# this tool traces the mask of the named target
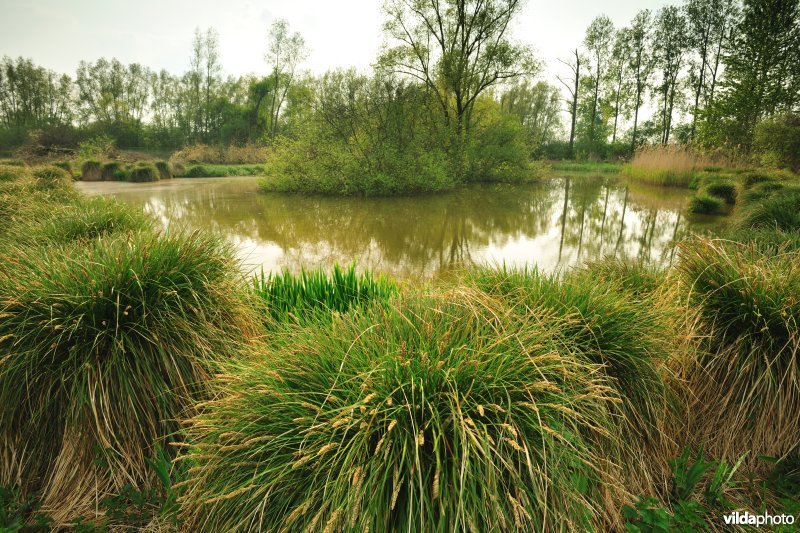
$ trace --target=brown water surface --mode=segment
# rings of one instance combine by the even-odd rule
[[[721,223],[719,218],[687,217],[684,210],[690,191],[627,184],[613,176],[581,176],[558,174],[536,185],[471,185],[451,193],[428,196],[381,198],[336,198],[258,193],[255,177],[189,178],[142,184],[108,182],[78,183],[78,187],[87,194],[113,196],[122,201],[136,205],[158,218],[165,227],[210,229],[234,242],[247,268],[267,271],[352,263],[403,278],[425,277],[475,264],[535,265],[548,272],[607,256],[634,258],[662,265],[674,261],[674,243],[691,232],[714,231]]]

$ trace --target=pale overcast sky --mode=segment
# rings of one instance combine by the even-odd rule
[[[318,74],[330,68],[354,66],[364,70],[373,62],[382,42],[382,0],[226,0],[137,0],[0,0],[0,55],[29,57],[39,64],[60,72],[73,74],[80,60],[94,60],[100,57],[116,57],[125,63],[138,62],[155,69],[164,68],[176,74],[187,70],[194,29],[212,26],[219,32],[222,63],[226,74],[265,73],[264,59],[268,27],[277,18],[287,18],[291,28],[304,36],[311,49],[311,54],[304,67]],[[516,39],[532,45],[548,67],[547,78],[554,82],[554,72],[562,72],[555,58],[566,58],[571,50],[582,41],[585,29],[595,16],[605,13],[619,26],[627,24],[638,10],[649,7],[653,11],[670,2],[659,0],[608,0],[601,2],[589,0],[528,0],[516,23],[513,34]]]

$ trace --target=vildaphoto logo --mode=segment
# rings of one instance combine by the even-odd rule
[[[744,512],[735,511],[723,517],[725,525],[752,525],[758,527],[766,525],[774,526],[775,525],[791,525],[795,523],[795,516],[786,514],[779,514],[773,515],[767,512],[760,514],[753,514],[746,511]]]

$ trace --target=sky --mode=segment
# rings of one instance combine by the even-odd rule
[[[218,31],[222,64],[226,74],[238,75],[267,72],[264,58],[269,27],[275,19],[286,18],[292,30],[302,33],[311,50],[310,56],[302,66],[318,75],[332,68],[354,66],[365,71],[373,63],[383,43],[381,0],[136,0],[0,0],[0,56],[24,56],[48,68],[73,75],[80,61],[116,57],[124,63],[137,62],[157,70],[164,69],[177,74],[188,70],[194,28],[214,27]],[[513,38],[533,47],[547,69],[542,77],[556,84],[555,75],[569,72],[556,59],[569,57],[569,52],[581,43],[586,28],[594,17],[606,13],[618,27],[627,24],[639,9],[648,8],[654,11],[670,2],[659,0],[608,0],[601,2],[589,0],[528,0],[513,29]]]

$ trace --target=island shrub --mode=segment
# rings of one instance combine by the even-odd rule
[[[714,197],[723,199],[726,204],[732,205],[736,203],[737,195],[737,189],[736,184],[731,181],[721,181],[715,180],[707,183],[703,186],[703,190],[709,195]]]

